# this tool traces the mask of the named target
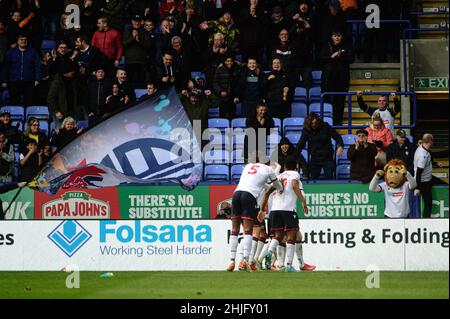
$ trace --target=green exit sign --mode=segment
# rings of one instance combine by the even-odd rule
[[[415,78],[415,88],[418,89],[448,89],[448,77],[419,77]]]

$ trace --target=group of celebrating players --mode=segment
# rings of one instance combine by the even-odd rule
[[[236,267],[236,258],[239,241],[238,237],[242,223],[244,232],[243,245],[243,257],[239,264],[239,271],[263,271],[263,263],[266,270],[292,272],[298,272],[293,266],[294,256],[295,254],[299,262],[299,270],[304,271],[313,271],[316,267],[305,263],[303,259],[302,236],[299,229],[299,220],[296,212],[297,206],[297,198],[301,201],[304,213],[308,213],[308,209],[303,192],[303,188],[298,171],[298,162],[294,157],[289,157],[285,160],[283,169],[279,164],[274,163],[269,166],[261,163],[254,164],[250,163],[246,165],[232,199],[232,212],[231,216],[232,228],[230,239],[231,261],[226,271],[234,271]],[[265,222],[267,213],[269,214],[267,232]],[[269,233],[270,243],[266,242]]]

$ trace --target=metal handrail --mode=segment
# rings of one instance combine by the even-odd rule
[[[324,116],[324,97],[329,96],[344,95],[348,97],[348,116],[349,122],[347,126],[332,126],[336,129],[348,129],[348,133],[351,134],[353,129],[363,129],[368,126],[356,125],[352,125],[352,98],[350,97],[357,95],[357,92],[325,92],[321,94],[320,109],[320,117],[323,118]],[[395,125],[395,128],[410,129],[414,129],[416,125],[417,119],[417,97],[415,92],[396,92],[374,91],[369,92],[364,92],[364,95],[388,95],[394,93],[399,96],[411,96],[413,101],[412,102],[412,125]]]
[[[449,15],[449,12],[447,11],[435,11],[433,12],[410,12],[411,15],[419,15],[417,16],[424,15]]]

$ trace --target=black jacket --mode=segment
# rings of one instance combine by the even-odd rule
[[[354,55],[352,50],[345,45],[340,45],[336,46],[331,43],[327,43],[321,52],[321,62],[323,63],[322,82],[322,92],[333,91],[347,91],[350,83],[350,66],[354,61]],[[331,58],[332,54],[340,50],[344,50],[340,57]]]
[[[136,96],[135,91],[133,87],[129,81],[125,81],[122,83],[121,84],[117,81],[115,81],[115,85],[116,83],[119,87],[119,90],[120,94],[125,96],[126,94],[129,98],[129,100],[128,104],[131,104],[136,102]]]
[[[230,97],[234,97],[236,89],[238,79],[241,71],[241,67],[239,63],[235,61],[233,67],[229,70],[225,65],[221,64],[216,71],[214,77],[213,86],[213,90],[218,97],[222,91],[226,91],[228,95],[233,95]]]
[[[84,52],[79,51],[79,53],[77,57],[77,61],[79,65],[86,68],[86,74],[91,75],[95,71],[101,68],[105,68],[107,61],[107,57],[97,48],[93,46],[89,46],[89,48]]]
[[[55,135],[54,142],[57,148],[60,149],[68,143],[80,135],[76,132],[79,130],[75,128],[74,130],[68,131],[65,129],[61,129],[58,134]]]
[[[312,161],[317,160],[333,160],[334,150],[331,142],[331,138],[335,140],[338,147],[340,146],[344,146],[343,140],[339,133],[327,123],[323,123],[321,127],[316,130],[310,130],[304,129],[301,136],[296,148],[298,153],[302,151],[308,142],[309,153],[310,152]]]
[[[38,149],[44,149],[44,148],[47,144],[48,146],[49,140],[45,131],[39,131],[38,136],[38,141],[39,139],[38,145]],[[24,134],[20,134],[19,139],[19,152],[25,155],[28,153],[26,142],[29,137]]]
[[[295,147],[294,146],[287,137],[283,137],[280,141],[278,148],[278,154],[277,158],[272,157],[271,160],[277,162],[281,167],[280,173],[284,172],[284,164],[286,160],[288,157],[292,157],[296,158],[299,165],[299,171],[302,170],[305,179],[308,175],[308,166],[306,160],[301,153],[296,153]],[[280,146],[284,144],[290,144],[287,154],[283,154],[283,153]]]
[[[414,157],[417,147],[415,144],[411,143],[407,140],[405,144],[402,146],[396,141],[390,145],[387,149],[386,153],[388,162],[393,159],[398,159],[404,161],[407,166],[408,171],[414,176]]]
[[[8,126],[6,126],[2,123],[0,123],[0,132],[2,132],[4,133],[7,140],[12,144],[18,144],[19,142],[19,137],[20,133],[18,127],[19,127],[19,123],[14,126],[12,126],[10,122]]]
[[[238,98],[242,100],[247,101],[257,102],[261,95],[261,90],[263,77],[262,72],[257,74],[256,70],[252,71],[246,67],[245,67],[243,71],[241,72],[238,80],[236,93]]]
[[[256,17],[251,17],[249,8],[247,6],[242,10],[240,20],[240,29],[242,33],[241,42],[242,47],[252,46],[263,45],[269,40],[267,37],[267,27],[270,21],[268,15],[267,11],[263,9],[261,5],[258,5],[256,9]]]
[[[149,60],[149,53],[153,51],[153,48],[155,44],[155,40],[143,29],[141,28],[136,30],[138,31],[139,42],[135,40],[132,34],[134,29],[129,29],[124,31],[123,36],[123,46],[125,59],[127,64],[140,64],[145,65]]]
[[[284,88],[289,86],[288,79],[286,73],[282,71],[272,71],[264,76],[262,83],[262,88],[268,103],[269,107],[274,106],[280,106],[283,102],[283,94]],[[275,79],[268,79],[271,75],[275,75]]]
[[[104,79],[99,81],[95,79],[88,82],[85,98],[85,107],[88,114],[92,113],[98,115],[100,109],[105,105],[106,101],[106,97],[111,94],[111,90],[112,84],[109,80]]]
[[[260,138],[259,136],[261,128],[266,130],[263,134],[264,134],[267,142],[267,138],[270,134],[271,129],[275,127],[275,124],[273,118],[268,115],[266,115],[264,125],[261,125],[259,121],[256,118],[256,116],[254,116],[247,118],[246,123],[246,127],[254,129],[254,130],[256,134],[256,147],[259,147],[258,142]],[[247,159],[249,154],[249,151],[252,151],[252,149],[249,150],[248,145],[248,135],[246,135],[244,139],[244,158]]]

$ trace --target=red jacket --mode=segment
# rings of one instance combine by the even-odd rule
[[[104,32],[96,31],[91,41],[91,45],[99,49],[108,59],[112,60],[116,60],[120,61],[123,55],[123,48],[121,36],[120,32],[114,29],[110,28],[108,31]]]
[[[381,150],[386,151],[388,146],[393,143],[393,138],[392,134],[389,129],[384,126],[384,123],[382,128],[378,130],[374,130],[371,126],[365,129],[368,133],[368,139],[369,143],[374,143],[374,141],[383,141],[383,146]]]
[[[161,16],[164,20],[164,18],[170,15],[170,11],[173,8],[181,13],[183,9],[183,5],[181,1],[177,0],[176,0],[173,2],[169,3],[165,2],[161,2],[159,9],[160,18]]]

